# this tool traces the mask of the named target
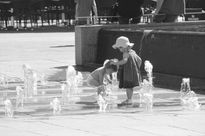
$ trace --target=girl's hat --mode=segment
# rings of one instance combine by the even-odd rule
[[[120,47],[124,48],[131,47],[132,48],[134,44],[135,43],[130,43],[129,39],[128,38],[124,36],[121,36],[117,38],[116,42],[112,47],[115,49]]]

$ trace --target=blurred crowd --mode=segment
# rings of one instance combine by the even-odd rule
[[[106,23],[111,23],[116,22],[121,24],[136,23],[142,22],[142,16],[153,19],[148,19],[144,22],[176,22],[179,15],[182,17],[186,11],[192,11],[202,12],[205,8],[205,4],[204,0],[140,0],[78,0],[5,0],[0,0],[0,27],[9,27],[11,26],[16,28],[27,27],[35,27],[49,25],[64,25],[83,24],[90,24],[101,23],[104,19]]]

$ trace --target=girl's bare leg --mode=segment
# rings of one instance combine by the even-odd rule
[[[128,102],[132,102],[133,90],[133,88],[127,88],[126,91],[127,98]]]

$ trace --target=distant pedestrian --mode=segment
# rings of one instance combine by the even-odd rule
[[[96,3],[95,0],[75,0],[76,6],[76,11],[75,16],[76,14],[76,20],[78,25],[82,25],[87,24],[90,17],[93,16],[98,16]]]
[[[117,8],[119,16],[120,16],[119,21],[120,24],[128,24],[130,23],[135,24],[140,23],[141,17],[143,13],[141,7],[142,9],[142,5],[144,2],[144,0],[117,0],[117,6],[118,6]]]
[[[123,53],[123,59],[117,62],[113,62],[110,64],[119,65],[119,67],[120,67],[118,71],[119,75],[119,88],[125,88],[126,90],[127,99],[120,104],[121,106],[126,105],[130,105],[132,104],[133,88],[140,85],[141,81],[141,77],[140,68],[142,62],[141,58],[137,55],[135,51],[131,49],[133,47],[134,43],[130,43],[128,38],[123,36],[122,36],[118,38],[117,38],[116,42],[112,47],[115,49],[119,49],[119,51]]]
[[[156,14],[153,21],[157,23],[164,22],[177,22],[177,20],[180,15],[184,15],[185,11],[185,0],[157,0],[157,5],[155,13]]]

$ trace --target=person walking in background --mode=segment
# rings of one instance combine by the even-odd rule
[[[117,8],[119,16],[120,16],[119,21],[120,24],[128,24],[130,23],[135,24],[140,23],[141,17],[143,13],[142,12],[142,8],[141,10],[142,5],[144,2],[144,0],[117,0],[118,6]]]
[[[98,16],[96,3],[95,0],[75,0],[76,6],[76,11],[75,15],[76,17],[77,25],[83,25],[88,23],[87,20],[88,22],[88,17],[94,16]],[[90,19],[89,21],[91,21]]]
[[[130,43],[128,38],[124,36],[121,36],[117,38],[116,42],[112,47],[115,49],[119,49],[119,51],[123,53],[123,59],[117,62],[113,62],[110,64],[118,65],[119,67],[118,73],[119,77],[119,88],[125,88],[126,90],[127,99],[120,104],[118,105],[121,106],[128,105],[132,105],[133,88],[137,86],[140,86],[141,80],[141,76],[140,67],[142,62],[141,58],[137,55],[135,51],[131,49],[133,47],[134,43]]]
[[[155,15],[153,21],[157,23],[164,22],[177,22],[177,20],[179,16],[184,14],[185,12],[185,0],[157,0],[157,5],[156,9],[154,13]]]

